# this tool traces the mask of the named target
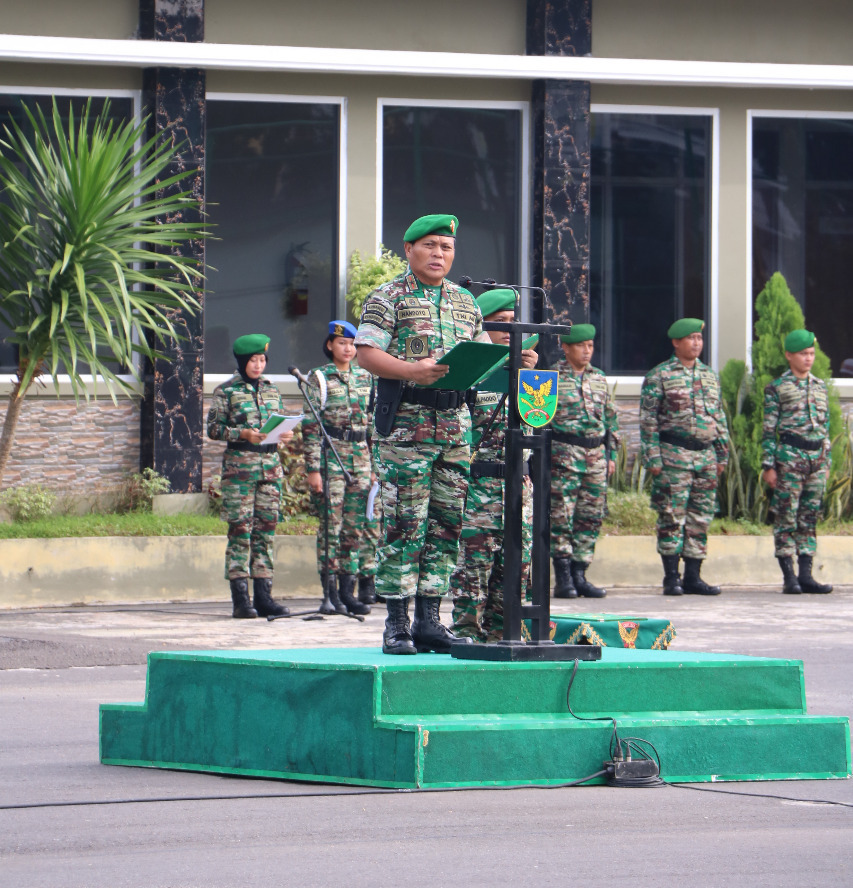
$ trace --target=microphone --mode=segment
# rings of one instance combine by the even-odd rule
[[[300,384],[306,385],[310,384],[308,379],[296,366],[292,366],[288,368],[289,374],[295,377]]]
[[[479,281],[475,281],[469,276],[464,276],[458,280],[458,285],[467,289],[472,284],[489,287],[494,287],[497,282],[493,279],[486,279]]]

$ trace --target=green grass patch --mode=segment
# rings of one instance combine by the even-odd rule
[[[131,536],[218,536],[226,534],[226,524],[218,516],[190,514],[165,515],[142,512],[132,512],[124,514],[90,514],[78,516],[62,515],[29,522],[0,523],[0,539]],[[314,535],[317,529],[317,518],[302,515],[286,519],[278,525],[276,532],[282,535]]]

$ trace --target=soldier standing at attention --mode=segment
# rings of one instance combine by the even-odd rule
[[[250,334],[236,339],[232,348],[239,369],[229,381],[215,388],[207,420],[208,438],[228,443],[223,456],[222,481],[222,518],[229,524],[224,576],[230,583],[234,619],[284,615],[290,611],[272,598],[274,532],[280,516],[282,469],[275,444],[260,445],[264,436],[260,430],[272,414],[283,412],[281,396],[277,388],[262,375],[266,366],[269,337],[262,334]],[[248,597],[248,577],[253,579],[253,603]],[[293,438],[290,432],[282,440]]]
[[[812,576],[813,559],[816,548],[816,527],[830,466],[829,407],[826,383],[810,373],[815,357],[815,335],[801,328],[788,334],[783,347],[790,369],[765,387],[762,450],[763,479],[773,491],[775,554],[781,567],[784,579],[783,593],[831,593],[832,585],[818,583]],[[798,556],[798,578],[793,574],[793,554]]]
[[[348,485],[333,454],[322,452],[320,430],[308,403],[304,405],[305,418],[302,424],[306,473],[313,502],[320,519],[317,536],[318,569],[325,593],[335,610],[343,608],[350,613],[362,615],[370,612],[366,589],[359,588],[359,600],[355,599],[354,590],[363,535],[368,531],[367,502],[372,480],[372,469],[368,438],[369,409],[373,382],[369,373],[351,363],[355,357],[355,327],[344,320],[331,321],[323,349],[330,362],[309,372],[309,396],[317,409],[329,437],[336,440],[335,448],[351,478]],[[324,498],[324,458],[329,479],[329,501]],[[328,514],[329,541],[328,545],[329,565],[326,561],[325,510]],[[333,579],[337,573],[337,588]]]
[[[473,427],[472,442],[478,449],[472,461],[457,568],[451,576],[450,586],[453,599],[453,633],[458,637],[468,637],[481,642],[494,642],[503,638],[503,558],[505,435],[507,420],[506,402],[495,415],[502,396],[495,392],[474,390],[471,411]],[[505,288],[484,292],[476,300],[485,321],[509,323],[515,320],[516,292]],[[529,536],[532,520],[532,486],[527,476],[523,493],[523,510],[530,515],[522,522],[523,532]],[[533,349],[522,350],[522,367],[533,368],[539,358]],[[509,346],[509,331],[487,331],[490,341]],[[530,540],[524,540],[522,558],[526,568],[529,562]]]
[[[674,356],[647,373],[642,387],[640,411],[641,460],[652,475],[652,507],[658,512],[657,545],[664,567],[663,594],[668,595],[694,594],[717,595],[721,588],[705,583],[700,576],[701,563],[707,552],[707,530],[714,513],[718,477],[724,471],[728,456],[728,430],[720,396],[718,375],[698,359],[703,349],[703,320],[685,317],[673,323],[667,333],[673,344]],[[680,556],[684,559],[685,567],[683,584],[678,570]]]
[[[383,638],[383,653],[410,654],[432,650],[447,654],[455,637],[439,620],[440,597],[447,593],[450,575],[456,564],[469,471],[471,419],[463,391],[417,388],[439,382],[449,369],[436,361],[459,343],[482,335],[482,316],[471,293],[446,279],[454,259],[458,220],[452,215],[430,215],[416,219],[403,235],[408,270],[371,293],[364,304],[356,339],[359,365],[379,378],[375,416],[374,455],[383,508],[383,529],[376,580],[377,594],[385,599],[388,613]],[[415,618],[410,627],[408,609],[410,598],[415,597]]]
[[[590,364],[594,350],[595,327],[590,324],[574,324],[569,334],[560,336],[564,359],[558,366],[559,379],[557,411],[552,422],[551,493],[551,551],[555,572],[554,596],[558,598],[590,597],[603,598],[607,592],[586,580],[585,572],[592,560],[605,509],[607,480],[615,469],[615,452],[618,445],[618,416],[609,392],[605,374]]]

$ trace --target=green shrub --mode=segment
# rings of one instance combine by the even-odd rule
[[[651,507],[648,495],[643,492],[623,492],[619,493],[611,491],[608,495],[607,514],[603,524],[603,533],[630,535],[645,535],[655,533],[657,515]]]
[[[31,522],[44,519],[52,514],[56,500],[55,494],[49,490],[37,484],[23,484],[8,489],[0,493],[0,505],[7,509],[15,522]]]
[[[140,473],[132,473],[126,477],[120,489],[115,509],[118,514],[133,512],[147,512],[152,510],[153,496],[169,493],[170,489],[170,481],[149,467],[145,467]]]
[[[379,256],[363,255],[358,250],[354,250],[350,258],[348,273],[348,287],[346,297],[354,317],[359,319],[365,298],[379,286],[404,272],[407,267],[407,261],[390,250],[385,250],[381,244]]]

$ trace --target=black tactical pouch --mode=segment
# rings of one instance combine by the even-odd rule
[[[374,417],[374,423],[377,433],[384,437],[388,437],[393,429],[403,390],[403,381],[386,379],[380,377],[377,381],[377,390]]]

